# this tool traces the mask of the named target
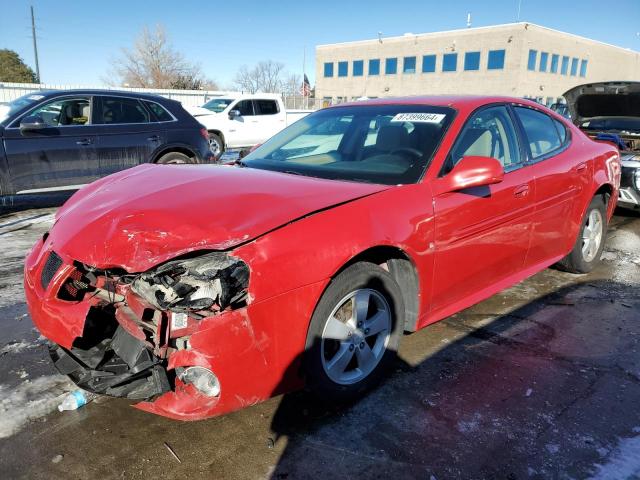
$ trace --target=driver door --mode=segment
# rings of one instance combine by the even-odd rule
[[[238,117],[228,118],[228,126],[226,140],[227,147],[233,148],[251,146],[255,144],[257,121],[254,110],[253,100],[240,100],[228,110],[237,110],[241,113]]]
[[[35,108],[23,116],[38,116],[45,123],[43,127],[31,130],[23,130],[19,129],[20,119],[5,130],[4,141],[9,170],[17,194],[26,194],[75,189],[98,178],[99,170],[96,147],[97,127],[91,124],[92,100],[90,96],[70,96],[48,102]]]
[[[505,105],[489,107],[475,113],[467,122],[450,153],[441,178],[449,173],[454,165],[466,156],[482,156],[497,158],[505,170],[504,180],[496,184],[440,194],[434,197],[435,229],[435,246],[432,308],[447,315],[449,311],[470,305],[493,293],[486,293],[500,283],[523,270],[530,239],[534,209],[534,181],[530,167],[524,163],[525,156],[521,150],[510,111]]]

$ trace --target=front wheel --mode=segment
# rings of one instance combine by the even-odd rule
[[[604,247],[607,227],[606,206],[602,196],[599,195],[593,198],[585,214],[577,240],[572,250],[559,264],[562,269],[572,273],[587,273],[593,270],[599,261]]]
[[[209,146],[210,150],[214,157],[215,161],[218,161],[224,152],[225,148],[224,143],[219,135],[215,134],[216,133],[209,132]]]
[[[374,264],[363,262],[350,266],[334,278],[321,298],[312,317],[307,338],[304,364],[308,387],[315,392],[324,400],[342,402],[353,400],[378,383],[396,356],[404,321],[404,307],[399,286],[388,272]]]

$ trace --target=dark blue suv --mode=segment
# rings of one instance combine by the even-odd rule
[[[108,174],[143,163],[208,163],[214,160],[209,144],[207,131],[176,101],[153,95],[103,90],[67,90],[39,92],[26,95],[0,107],[0,207],[19,207],[37,204],[55,204],[57,199],[63,199],[82,186]]]

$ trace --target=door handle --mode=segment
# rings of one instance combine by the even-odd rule
[[[153,135],[149,137],[147,137],[147,140],[152,142],[156,142],[160,141],[160,136],[158,135]]]
[[[517,197],[524,197],[528,195],[529,191],[529,186],[528,184],[524,184],[519,186],[514,189],[514,196]]]
[[[76,142],[77,145],[86,146],[91,145],[93,142],[93,140],[89,138],[85,138],[77,141]]]
[[[587,164],[588,163],[584,162],[579,164],[576,166],[576,171],[582,171],[586,169],[587,168]]]

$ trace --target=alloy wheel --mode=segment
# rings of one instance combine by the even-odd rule
[[[582,253],[585,262],[590,262],[594,260],[599,250],[602,241],[604,224],[601,212],[597,209],[593,209],[589,213],[583,232],[582,237],[583,242],[582,247]]]
[[[391,312],[388,302],[382,294],[372,289],[358,289],[345,296],[336,306],[326,322],[322,333],[321,344],[322,365],[328,377],[337,384],[347,385],[356,383],[367,377],[376,367],[384,355],[390,338],[392,326]]]

